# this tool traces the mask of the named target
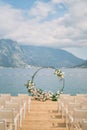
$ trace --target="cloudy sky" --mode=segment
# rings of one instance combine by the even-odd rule
[[[82,58],[87,59],[87,0],[0,0],[0,38],[9,38],[17,41],[21,44],[38,45],[43,46],[47,46],[55,48],[62,48],[69,51],[73,53],[77,56]]]

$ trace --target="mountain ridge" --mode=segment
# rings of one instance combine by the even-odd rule
[[[82,64],[85,62],[83,59],[81,59],[66,51],[61,49],[57,49],[46,47],[37,46],[27,45],[19,45],[17,42],[10,39],[0,39],[0,66],[7,67],[27,67],[28,65],[35,66],[46,66],[50,67],[48,66],[61,67],[71,67]]]
[[[35,46],[31,46],[23,45],[21,46],[24,51],[24,53],[27,53],[26,56],[29,56],[25,58],[29,60],[27,62],[31,63],[32,64],[33,62],[33,65],[36,65],[45,66],[45,63],[47,66],[51,66],[49,65],[57,67],[59,66],[60,67],[70,67],[80,64],[84,62],[84,60],[83,60],[79,58],[78,58],[72,54],[64,50],[60,49],[55,49],[47,47]],[[30,62],[32,61],[32,63]]]

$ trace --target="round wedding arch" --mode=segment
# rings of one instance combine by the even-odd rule
[[[61,70],[54,67],[41,67],[37,68],[37,69],[33,74],[31,77],[31,80],[28,80],[26,84],[25,85],[28,90],[29,94],[31,94],[31,96],[33,96],[36,100],[45,101],[48,99],[55,101],[57,101],[57,100],[61,93],[63,93],[64,87],[65,87],[65,83],[64,74]],[[37,75],[37,73],[41,70],[43,69],[53,69],[54,70],[54,74],[60,79],[58,80],[62,82],[62,85],[60,91],[59,89],[56,93],[50,92],[52,91],[46,92],[45,92],[41,89],[37,89],[35,86],[34,80]]]

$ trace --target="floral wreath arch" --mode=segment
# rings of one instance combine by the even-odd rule
[[[35,99],[39,100],[44,101],[48,99],[50,99],[54,101],[58,101],[57,100],[60,95],[61,93],[62,95],[65,85],[64,73],[59,69],[57,69],[53,67],[41,67],[37,69],[34,73],[31,78],[31,80],[28,80],[26,84],[25,85],[28,90],[28,91]],[[63,82],[62,85],[61,89],[59,90],[55,93],[49,92],[51,91],[47,92],[44,92],[43,90],[35,88],[34,79],[36,75],[40,70],[44,69],[47,68],[54,69],[55,70],[54,73],[59,79],[59,80]]]

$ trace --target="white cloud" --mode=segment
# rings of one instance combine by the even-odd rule
[[[19,42],[28,44],[37,45],[41,45],[57,47],[64,47],[87,46],[87,8],[86,10],[87,1],[85,0],[84,1],[80,0],[53,0],[50,2],[46,3],[39,1],[37,1],[31,9],[31,10],[24,11],[26,10],[16,9],[11,6],[12,5],[1,4],[0,7],[0,38],[10,38]],[[59,2],[64,2],[68,8],[68,12],[67,10],[66,13],[60,17],[54,17],[52,18],[51,16],[56,13],[57,15],[58,10],[56,10],[55,5],[61,3]],[[52,14],[50,17],[49,14]]]
[[[52,0],[52,3],[56,4],[62,2],[66,1],[64,0]]]
[[[52,7],[49,3],[43,3],[39,1],[38,3],[37,1],[31,10],[29,10],[29,15],[33,18],[39,20],[41,20],[47,17],[49,13],[54,13],[54,11]]]
[[[4,37],[10,33],[13,33],[19,26],[22,21],[22,12],[19,10],[14,9],[10,6],[8,5],[4,5],[0,7],[0,32],[1,30],[0,34],[4,33],[3,34],[3,38]]]

